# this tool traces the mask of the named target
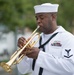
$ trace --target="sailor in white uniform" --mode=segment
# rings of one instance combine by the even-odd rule
[[[34,6],[36,17],[37,23],[40,27],[39,29],[42,33],[41,32],[41,37],[39,41],[36,46],[31,49],[33,51],[30,53],[26,54],[26,55],[22,61],[18,64],[17,65],[18,71],[22,74],[24,74],[32,72],[32,75],[73,75],[74,73],[74,37],[71,33],[67,31],[61,26],[59,26],[61,25],[57,26],[56,18],[57,19],[58,6],[60,5],[57,4],[45,3],[43,4]],[[19,47],[23,46],[22,44],[26,43],[24,42],[25,40],[22,36],[18,41],[18,45]],[[25,49],[24,50],[25,52]]]

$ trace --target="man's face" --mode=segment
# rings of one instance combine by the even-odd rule
[[[49,34],[51,32],[52,28],[52,15],[48,13],[39,13],[37,14],[36,15],[37,26],[38,24],[40,26],[39,30],[44,33],[47,34]]]

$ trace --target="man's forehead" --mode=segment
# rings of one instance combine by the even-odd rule
[[[49,14],[47,13],[38,13],[34,15],[38,16],[43,16]]]

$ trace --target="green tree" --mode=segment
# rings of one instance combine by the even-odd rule
[[[71,30],[71,28],[74,28],[74,13],[73,15],[74,11],[73,6],[74,0],[69,0],[71,1],[65,0],[0,0],[0,23],[7,26],[11,29],[15,29],[15,27],[21,27],[28,26],[33,29],[34,28],[37,26],[35,25],[36,23],[34,15],[34,11],[33,6],[37,4],[45,3],[49,2],[54,3],[58,3],[60,5],[59,8],[58,17],[58,21],[57,19],[58,24],[60,24],[68,30]]]
[[[72,33],[72,28],[74,31],[74,16],[73,12],[74,14],[74,10],[73,6],[74,0],[69,0],[71,1],[65,0],[60,0],[59,3],[60,5],[58,19],[58,23],[62,24],[64,28],[65,27],[68,31],[69,29]]]

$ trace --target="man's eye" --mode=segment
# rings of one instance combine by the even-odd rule
[[[44,19],[44,17],[40,17],[40,19]]]

